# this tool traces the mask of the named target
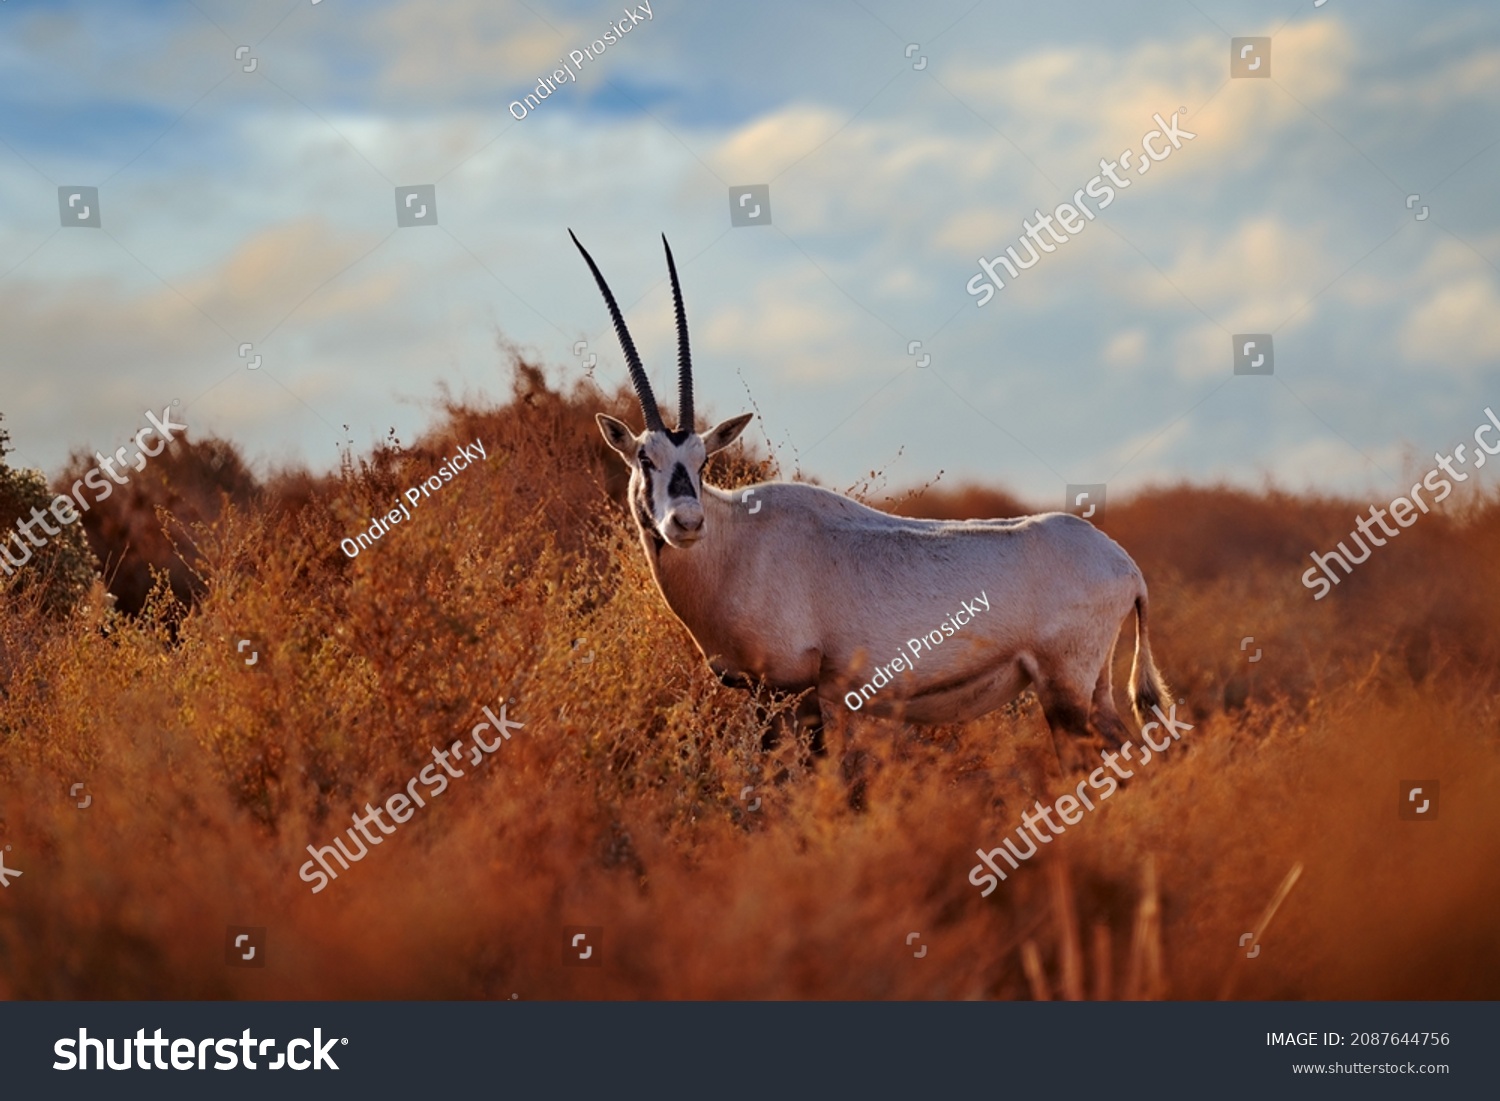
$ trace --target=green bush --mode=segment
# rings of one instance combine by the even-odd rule
[[[60,525],[60,534],[48,537],[44,547],[32,548],[16,527],[17,521],[31,518],[33,509],[47,510],[55,498],[39,471],[12,468],[3,460],[9,449],[9,435],[0,427],[0,544],[9,555],[5,564],[12,572],[0,568],[0,593],[11,600],[20,594],[39,590],[42,603],[52,612],[67,613],[87,595],[98,575],[98,562],[89,546],[81,522]],[[16,560],[23,560],[20,566],[11,564]]]

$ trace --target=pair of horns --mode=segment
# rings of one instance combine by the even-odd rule
[[[570,236],[588,265],[605,300],[630,371],[632,382],[640,403],[648,431],[667,431],[645,370],[617,303],[607,283],[589,253],[569,229]],[[673,290],[679,346],[679,397],[678,432],[692,431],[694,422],[692,379],[688,332],[682,296],[670,247],[663,234],[663,242]]]

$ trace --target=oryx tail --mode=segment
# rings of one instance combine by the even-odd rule
[[[1170,690],[1154,663],[1150,649],[1147,627],[1147,595],[1143,582],[1134,603],[1137,621],[1137,636],[1130,680],[1130,687],[1132,708],[1138,722],[1145,723],[1152,713],[1152,709],[1161,707],[1170,697]]]

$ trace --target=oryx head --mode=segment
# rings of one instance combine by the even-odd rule
[[[606,441],[632,469],[628,498],[641,525],[672,546],[686,549],[705,535],[705,517],[702,505],[702,473],[708,457],[734,442],[754,414],[746,414],[725,421],[704,434],[694,432],[692,377],[687,326],[681,293],[670,247],[663,238],[674,298],[679,345],[679,394],[678,429],[665,427],[647,376],[613,294],[591,257],[570,230],[570,234],[593,274],[609,310],[645,418],[645,430],[636,436],[624,422],[602,413],[595,416]]]

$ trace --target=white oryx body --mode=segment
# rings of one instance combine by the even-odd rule
[[[660,590],[717,673],[744,677],[793,692],[815,687],[824,706],[842,708],[845,695],[895,655],[908,654],[907,643],[933,632],[949,613],[984,591],[989,607],[937,646],[924,650],[859,709],[925,723],[969,720],[1002,706],[1038,678],[1087,684],[1089,699],[1123,620],[1145,590],[1141,575],[1124,550],[1085,521],[1059,512],[1014,520],[934,521],[891,516],[819,487],[771,482],[752,489],[760,510],[752,515],[742,497],[703,486],[704,535],[688,550],[665,545],[651,559]]]
[[[1162,702],[1167,690],[1153,664],[1146,633],[1146,587],[1139,569],[1122,548],[1086,521],[1060,512],[1006,520],[940,521],[895,517],[814,485],[774,482],[727,492],[701,482],[706,457],[734,442],[751,417],[733,418],[700,435],[692,430],[691,370],[685,317],[670,248],[667,253],[677,311],[681,425],[667,430],[617,305],[593,261],[579,244],[610,309],[648,425],[639,436],[613,417],[597,416],[604,437],[632,469],[628,498],[656,583],[717,674],[727,683],[799,692],[813,689],[822,715],[846,706],[845,696],[916,639],[933,632],[954,609],[984,593],[987,607],[893,675],[879,691],[858,696],[860,710],[925,723],[965,721],[1001,707],[1029,686],[1035,688],[1055,738],[1061,731],[1087,738],[1089,717],[1107,741],[1118,746],[1127,733],[1114,707],[1109,664],[1120,625],[1133,609],[1137,616],[1137,649],[1130,682],[1137,717]]]

